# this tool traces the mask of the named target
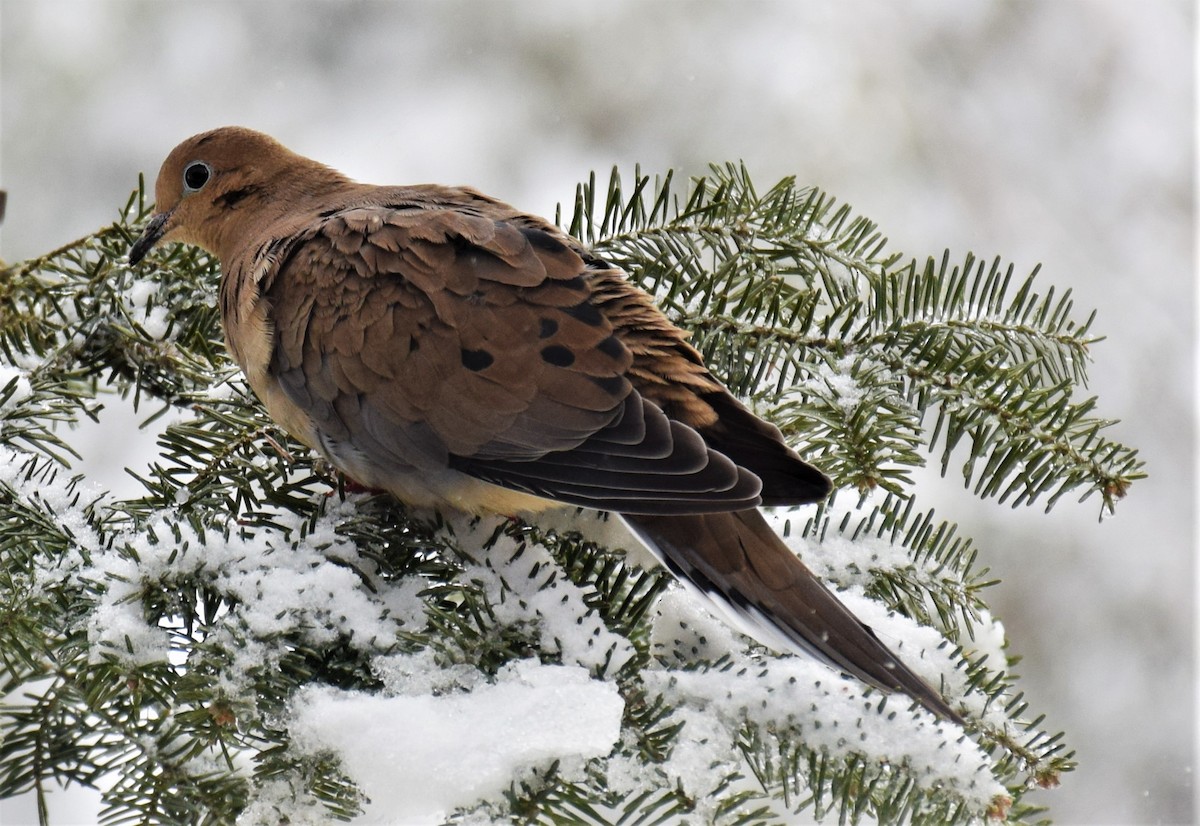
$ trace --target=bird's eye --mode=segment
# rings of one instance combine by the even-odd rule
[[[207,163],[200,161],[194,161],[185,168],[183,175],[184,188],[186,192],[193,192],[198,190],[204,186],[210,178],[212,173],[211,167]]]

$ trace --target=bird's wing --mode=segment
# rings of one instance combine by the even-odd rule
[[[581,255],[545,228],[492,217],[478,207],[399,203],[349,207],[324,214],[316,226],[299,236],[260,284],[275,341],[269,371],[290,400],[313,421],[323,449],[344,466],[373,468],[369,483],[386,482],[389,473],[437,472],[448,467],[496,484],[571,503],[626,512],[690,512],[750,507],[758,502],[759,480],[707,446],[692,428],[671,419],[633,388],[627,376],[633,357],[596,301]]]
[[[628,375],[637,390],[660,407],[670,417],[695,429],[709,447],[754,473],[762,483],[762,505],[797,505],[821,501],[831,492],[830,479],[802,459],[786,443],[779,429],[750,411],[710,374],[700,353],[686,341],[686,334],[668,321],[647,294],[630,284],[619,269],[597,267],[590,272],[596,301],[616,329],[616,334],[634,355]]]

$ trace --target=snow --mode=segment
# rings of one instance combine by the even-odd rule
[[[314,797],[306,797],[285,779],[273,779],[259,784],[237,821],[240,826],[278,826],[283,823],[292,826],[328,826],[331,820],[328,811],[322,803]]]
[[[546,510],[539,514],[536,522],[540,528],[566,533],[578,533],[583,539],[615,551],[619,549],[626,551],[634,564],[655,565],[655,559],[635,536],[622,519],[609,513],[568,507]]]
[[[15,382],[11,395],[6,399],[0,402],[0,413],[12,408],[31,395],[32,388],[26,373],[22,369],[4,364],[0,364],[0,391],[4,390],[11,383]]]
[[[885,402],[916,417],[917,412],[911,403],[899,393],[887,387],[888,382],[894,384],[895,370],[879,361],[862,353],[837,357],[827,355],[804,366],[803,371],[804,378],[795,383],[781,394],[776,406],[786,405],[790,401],[813,397],[824,399],[836,404],[848,416],[864,404],[875,405]],[[778,375],[766,375],[759,386],[770,394],[778,380]]]
[[[535,622],[534,632],[542,652],[561,657],[562,661],[599,671],[617,671],[635,654],[635,650],[627,639],[608,630],[599,616],[587,606],[584,599],[586,592],[563,577],[557,564],[544,547],[531,543],[520,546],[512,537],[502,536],[488,549],[482,563],[468,566],[464,579],[473,582],[487,594],[498,622],[503,625]],[[452,531],[462,549],[472,552],[488,540],[501,520],[497,518],[477,520],[460,517],[449,520]]]
[[[95,663],[100,662],[104,655],[114,656],[120,661],[136,666],[157,662],[167,662],[170,653],[168,630],[146,623],[141,599],[142,577],[134,560],[112,554],[101,554],[100,566],[89,569],[102,578],[108,587],[90,615],[88,623],[89,661]]]
[[[14,495],[28,506],[47,514],[51,524],[56,524],[76,545],[57,557],[48,556],[41,560],[36,582],[46,584],[59,581],[71,575],[83,561],[81,551],[86,552],[99,547],[100,539],[88,520],[85,510],[86,504],[101,499],[103,494],[96,487],[83,483],[71,487],[70,478],[60,469],[52,475],[39,472],[30,477],[28,470],[35,458],[30,454],[0,444],[0,484],[13,491]]]
[[[836,755],[855,749],[879,764],[905,764],[928,782],[950,785],[981,808],[1006,790],[992,778],[988,756],[955,725],[939,719],[902,696],[887,696],[884,714],[877,710],[883,694],[814,660],[799,656],[774,658],[748,653],[730,631],[684,588],[674,588],[665,593],[656,609],[652,637],[655,653],[681,667],[648,669],[642,673],[646,691],[660,694],[676,708],[671,717],[685,724],[667,763],[659,768],[678,780],[702,807],[712,803],[701,798],[725,776],[745,769],[734,737],[744,722],[753,722],[768,731],[791,729],[809,745]],[[838,596],[921,676],[936,685],[944,675],[956,697],[966,685],[937,632],[893,613],[855,588]],[[631,783],[640,769],[626,765],[619,775]],[[719,669],[710,665],[723,655]],[[992,723],[1003,723],[1003,714]]]
[[[230,373],[224,380],[215,382],[200,395],[202,399],[212,402],[218,402],[229,401],[245,391],[240,382],[235,377],[241,373]]]
[[[658,654],[673,652],[677,668],[652,668],[642,672],[646,691],[660,694],[676,708],[671,717],[685,724],[666,765],[661,767],[698,798],[704,796],[706,783],[714,784],[726,775],[745,769],[734,737],[745,722],[755,723],[767,731],[792,729],[808,745],[836,755],[852,749],[866,754],[868,762],[908,765],[927,782],[951,785],[982,808],[995,796],[1006,792],[991,776],[988,756],[955,725],[939,719],[902,696],[888,696],[805,656],[774,658],[750,653],[732,639],[732,633],[682,588],[665,593],[658,607],[652,636]],[[888,611],[884,606],[857,593],[839,592],[839,597],[901,655],[914,671],[935,684],[945,674],[955,695],[963,688],[954,685],[957,674],[947,652],[936,650],[942,638],[934,631]],[[723,653],[719,669],[710,665]],[[886,696],[884,711],[877,708]]]
[[[883,695],[808,659],[757,654],[684,587],[669,588],[656,605],[650,643],[659,663],[643,671],[641,689],[675,707],[667,721],[685,725],[664,763],[648,767],[632,756],[610,756],[617,747],[637,750],[621,727],[626,703],[613,676],[636,652],[628,639],[609,630],[587,603],[588,592],[566,579],[545,547],[504,530],[504,519],[449,518],[443,536],[463,551],[462,581],[483,592],[499,625],[523,633],[534,657],[508,663],[492,676],[435,648],[396,652],[400,631],[425,628],[424,580],[416,577],[366,587],[356,549],[336,529],[357,508],[357,499],[328,500],[314,521],[281,511],[272,516],[275,527],[201,531],[170,509],[149,517],[144,528],[102,543],[86,523],[80,502],[64,485],[25,482],[13,461],[0,464],[0,479],[49,508],[85,550],[46,574],[100,585],[87,627],[94,660],[106,655],[132,666],[173,661],[169,630],[145,622],[143,593],[184,578],[199,578],[233,600],[208,639],[232,657],[213,682],[225,695],[248,701],[251,677],[279,660],[285,637],[322,645],[344,639],[366,651],[383,688],[373,694],[312,685],[295,695],[285,723],[297,748],[314,755],[332,754],[365,797],[363,823],[437,823],[456,810],[495,800],[530,771],[556,762],[561,776],[583,780],[589,760],[602,758],[610,786],[635,794],[662,786],[664,776],[696,800],[701,820],[717,802],[706,797],[729,776],[746,770],[736,737],[747,722],[768,731],[787,730],[834,755],[860,750],[878,765],[907,765],[928,781],[956,788],[981,807],[1004,790],[991,779],[986,755],[957,728],[894,696],[878,711]],[[873,567],[910,565],[902,550],[883,539],[844,545],[832,536],[819,546],[789,539],[820,570],[850,584],[840,597],[919,673],[934,684],[945,674],[954,696],[964,688],[939,635],[863,596],[860,577],[864,547]],[[327,815],[297,777],[263,781],[240,823],[321,823]],[[587,518],[577,524],[568,511],[561,527],[582,524],[585,534],[634,549],[638,545],[617,519]],[[1000,653],[1003,628],[986,624],[979,644]]]
[[[900,656],[912,670],[932,685],[944,684],[950,696],[960,698],[967,709],[989,723],[1004,727],[1007,719],[1000,708],[988,706],[983,695],[966,693],[966,674],[957,669],[951,648],[936,630],[888,610],[880,601],[864,596],[874,572],[905,571],[932,579],[937,575],[938,562],[927,557],[916,563],[902,544],[865,533],[853,539],[830,530],[820,542],[800,537],[797,531],[786,531],[788,519],[796,515],[785,511],[766,511],[767,520],[790,548],[824,581],[836,583],[835,590],[840,601],[873,630],[881,640]],[[985,656],[993,669],[1006,661],[1004,625],[985,609],[973,624],[974,638],[962,640],[964,652],[975,659]],[[840,523],[842,511],[835,506],[829,512],[830,524]],[[866,511],[856,508],[850,513],[860,516]]]
[[[159,284],[149,278],[136,278],[126,291],[125,304],[130,320],[142,329],[151,339],[160,340],[166,337],[169,327],[167,308],[161,303],[151,306],[159,291]]]
[[[663,593],[656,604],[651,636],[652,651],[658,656],[682,663],[704,660],[715,661],[724,653],[741,647],[732,629],[704,608],[713,606],[698,591],[678,585]]]
[[[800,556],[808,567],[819,577],[827,581],[833,578],[845,583],[868,584],[871,570],[886,572],[912,569],[915,564],[904,545],[865,532],[853,539],[830,529],[819,542],[799,536],[801,532],[789,524],[793,520],[799,521],[799,528],[811,514],[780,509],[769,509],[763,512],[766,519],[789,547]],[[869,507],[847,509],[834,505],[827,511],[831,526],[839,524],[844,514],[848,512],[855,521],[870,512]],[[921,561],[921,571],[932,575],[938,564],[934,560]]]
[[[979,611],[980,617],[979,622],[973,626],[974,638],[971,644],[971,649],[976,656],[986,656],[989,663],[1004,663],[1006,655],[1007,636],[1004,624],[987,609],[983,609]]]
[[[863,396],[863,390],[854,375],[859,367],[857,358],[847,356],[835,360],[832,364],[820,361],[815,363],[815,376],[790,392],[801,392],[811,390],[821,395],[830,394],[844,410],[851,411],[859,405]]]
[[[143,532],[127,534],[107,552],[93,554],[92,564],[79,575],[104,586],[88,629],[94,658],[106,653],[137,665],[166,659],[167,651],[154,633],[130,634],[129,629],[144,622],[140,595],[145,586],[188,576],[212,581],[219,590],[236,601],[234,624],[252,639],[267,639],[298,630],[312,644],[325,644],[342,637],[367,647],[390,647],[401,624],[393,613],[412,619],[420,614],[415,593],[391,594],[391,607],[364,588],[358,573],[336,560],[357,555],[352,545],[337,535],[334,529],[351,505],[343,503],[330,506],[301,542],[295,540],[305,519],[280,515],[284,531],[238,532],[225,537],[213,531],[203,535],[172,513],[162,513],[149,520]],[[257,647],[240,641],[230,673],[247,673],[262,665]]]
[[[371,802],[355,823],[440,823],[450,811],[502,793],[527,767],[564,758],[598,758],[607,755],[619,739],[624,703],[614,684],[590,679],[588,671],[580,667],[544,665],[524,659],[503,667],[493,683],[480,685],[473,690],[439,695],[429,693],[376,696],[321,687],[304,689],[295,702],[290,730],[295,745],[314,753],[332,750]],[[470,744],[468,749],[454,748],[455,744]]]
[[[886,697],[886,714],[876,711],[883,696],[855,681],[842,678],[825,666],[799,657],[765,660],[736,652],[730,666],[719,669],[649,670],[643,674],[647,691],[661,695],[676,708],[671,718],[685,723],[667,769],[699,795],[705,790],[696,784],[711,782],[739,769],[740,757],[735,738],[742,724],[749,721],[768,731],[790,729],[809,746],[837,756],[851,749],[862,752],[870,763],[907,766],[927,784],[941,783],[954,788],[981,809],[1006,790],[991,776],[989,757],[954,724],[941,721],[923,709],[911,708],[905,697]]]
[[[334,530],[355,503],[331,503],[301,541],[282,540],[276,532],[201,537],[163,513],[148,532],[171,541],[127,537],[122,549],[98,555],[87,573],[107,583],[89,627],[93,644],[134,665],[168,657],[166,632],[145,626],[137,593],[144,583],[184,575],[202,575],[236,600],[233,627],[241,629],[224,647],[237,653],[221,684],[231,697],[246,693],[236,675],[269,665],[278,654],[265,639],[298,631],[317,644],[341,635],[380,652],[371,662],[384,687],[377,695],[313,685],[297,694],[287,723],[296,746],[313,754],[332,752],[368,801],[361,823],[436,823],[453,811],[499,795],[530,768],[556,761],[567,778],[590,758],[606,757],[620,741],[624,702],[615,681],[592,678],[614,673],[635,653],[629,640],[608,630],[586,603],[584,590],[564,579],[545,548],[498,531],[501,519],[449,519],[447,534],[477,561],[466,563],[462,579],[484,592],[499,624],[528,633],[531,647],[562,666],[531,659],[509,663],[492,680],[471,664],[450,662],[432,649],[387,653],[398,629],[423,625],[422,580],[414,579],[368,591],[354,571],[334,560],[354,554]],[[897,697],[886,700],[894,719],[876,709],[883,695],[804,658],[773,659],[752,654],[729,627],[712,616],[686,588],[669,588],[657,605],[650,643],[663,664],[643,672],[645,691],[663,695],[685,727],[665,763],[657,767],[703,806],[716,805],[704,798],[727,776],[745,769],[735,736],[747,721],[771,730],[789,727],[810,743],[836,754],[853,749],[882,764],[904,764],[931,781],[955,787],[981,806],[1003,790],[989,775],[987,758],[962,731]],[[842,599],[931,683],[947,675],[954,693],[962,691],[961,679],[937,632],[889,612],[856,584],[841,593]],[[250,824],[281,810],[298,822],[320,822],[307,794],[289,792],[290,787],[267,790],[242,821]],[[622,758],[609,763],[610,782],[638,789],[653,780],[636,761]],[[888,565],[891,544],[880,541],[877,557]],[[233,634],[227,619],[218,634]],[[706,663],[723,658],[721,670]]]
[[[454,663],[440,662],[435,652],[428,648],[412,653],[381,655],[372,661],[373,670],[383,683],[385,692],[394,696],[418,696],[459,691],[469,691],[486,682],[486,676],[473,665],[465,663]]]

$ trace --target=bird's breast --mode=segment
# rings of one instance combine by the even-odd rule
[[[297,439],[311,448],[318,448],[318,437],[310,416],[286,395],[279,383],[269,371],[275,347],[275,331],[267,302],[260,294],[257,284],[262,274],[222,268],[226,274],[221,285],[221,308],[223,329],[227,350],[242,371],[253,391],[266,408],[272,419]]]

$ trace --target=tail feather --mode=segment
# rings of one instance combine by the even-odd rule
[[[732,612],[748,621],[747,631],[766,645],[784,650],[799,649],[877,688],[907,693],[931,712],[960,724],[964,721],[931,686],[915,674],[809,570],[775,533],[756,509],[735,512],[669,516],[624,515],[625,520],[677,576],[687,579]]]

